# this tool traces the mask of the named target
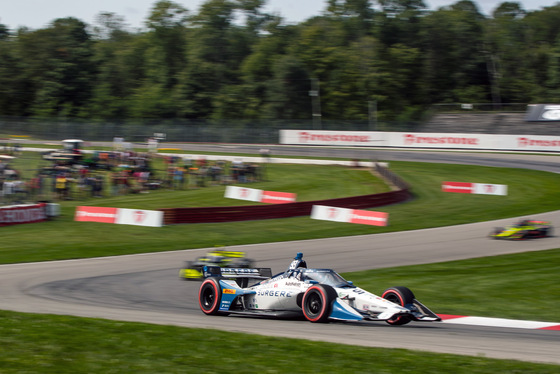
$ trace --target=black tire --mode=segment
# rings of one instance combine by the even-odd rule
[[[309,321],[315,323],[327,323],[332,310],[332,305],[337,296],[336,291],[331,286],[325,285],[313,285],[304,293],[302,301],[302,310],[305,318]]]
[[[221,288],[218,281],[212,277],[208,279],[204,280],[199,290],[199,305],[202,312],[208,315],[217,315],[222,313],[219,313],[221,294]]]
[[[412,304],[415,298],[415,297],[411,290],[406,287],[391,287],[383,292],[382,297],[390,301],[403,307],[408,304]],[[403,325],[409,323],[412,319],[408,316],[399,316],[395,318],[387,320],[386,322],[391,325]]]

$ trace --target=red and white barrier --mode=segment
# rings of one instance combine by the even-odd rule
[[[145,210],[102,207],[78,206],[75,213],[75,221],[86,222],[96,222],[145,226],[154,227],[161,227],[163,224],[163,212],[159,211]]]
[[[463,193],[474,194],[499,195],[503,196],[507,195],[507,185],[495,184],[474,183],[458,182],[449,182],[445,181],[447,182],[442,182],[442,191],[445,192]]]
[[[379,226],[387,226],[388,222],[388,213],[344,208],[319,205],[314,205],[312,208],[311,218],[314,219],[341,222]]]
[[[234,186],[226,186],[225,197],[228,198],[274,204],[291,203],[296,201],[296,194],[292,193],[283,192],[265,191],[258,189]]]
[[[46,208],[46,204],[42,203],[38,204],[26,204],[10,206],[0,208],[0,226],[5,226],[19,224],[33,223],[43,221],[47,219]]]

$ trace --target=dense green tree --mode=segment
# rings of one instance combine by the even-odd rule
[[[221,112],[225,115],[223,97],[239,91],[229,88],[229,86],[241,84],[240,70],[242,62],[251,52],[250,48],[253,34],[234,24],[237,2],[225,0],[208,0],[202,4],[198,14],[191,18],[193,28],[189,36],[189,50],[187,54],[188,60],[186,68],[181,72],[180,81],[176,89],[176,96],[183,105],[179,110],[181,116],[189,118],[212,118],[215,107],[220,107]],[[244,97],[240,97],[236,100],[241,101]]]
[[[80,116],[82,109],[86,107],[91,96],[95,66],[92,61],[93,52],[92,50],[93,44],[86,24],[75,18],[56,19],[48,28],[36,31],[20,30],[18,35],[19,47],[18,53],[30,87],[33,91],[33,96],[30,112],[35,115],[46,116]]]
[[[3,25],[0,25],[0,113],[6,115],[17,115],[26,114],[26,105],[29,105],[30,96],[25,94],[26,90],[26,81],[23,75],[24,73],[21,61],[18,57],[16,49],[17,42],[9,37],[9,33]],[[1,33],[3,29],[6,33]]]
[[[129,98],[130,116],[141,118],[168,118],[177,116],[178,105],[171,94],[179,81],[181,72],[187,64],[186,52],[187,48],[187,33],[188,11],[180,5],[171,1],[161,0],[154,4],[146,22],[148,32],[143,36],[145,49],[143,50],[142,61],[143,75],[140,80],[141,84],[133,92]]]
[[[329,0],[328,2],[327,13],[336,18],[336,19],[346,31],[348,42],[367,35],[371,35],[375,14],[371,1],[372,0]]]
[[[507,1],[498,5],[489,18],[482,15],[474,1],[462,0],[429,12],[422,0],[329,0],[321,13],[298,24],[288,24],[281,17],[264,13],[266,0],[205,0],[195,14],[171,0],[156,0],[145,22],[145,28],[131,31],[122,16],[106,12],[99,14],[95,25],[90,26],[75,18],[60,18],[38,31],[25,28],[12,31],[0,24],[0,115],[111,118],[276,119],[318,120],[312,113],[320,108],[321,119],[338,121],[367,120],[372,102],[377,104],[379,119],[404,121],[420,118],[421,113],[435,103],[476,102],[507,103],[554,102],[560,100],[560,4],[527,13],[518,2]],[[318,87],[319,96],[309,96]]]
[[[312,111],[311,100],[309,93],[311,86],[311,79],[305,66],[297,58],[287,55],[274,62],[273,68],[273,78],[268,82],[267,93],[267,102],[264,107],[265,117],[272,119],[307,119],[312,118]]]
[[[425,79],[424,84],[429,88],[428,93],[431,102],[488,102],[490,98],[490,93],[488,89],[488,72],[484,50],[484,18],[473,3],[469,1],[462,1],[452,6],[440,9],[428,15],[423,19],[422,28],[423,52],[425,63],[423,75]]]
[[[137,48],[144,38],[127,31],[125,22],[123,18],[113,13],[100,13],[97,18],[98,25],[93,28],[97,39],[94,48],[93,62],[97,68],[94,87],[89,106],[89,113],[90,117],[111,119],[128,117],[130,113],[128,98],[139,86],[144,77],[143,70],[143,57],[145,48]]]

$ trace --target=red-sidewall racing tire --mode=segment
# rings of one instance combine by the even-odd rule
[[[199,305],[202,312],[208,315],[217,315],[222,313],[219,313],[221,294],[221,288],[218,280],[212,278],[204,280],[199,290]]]
[[[412,304],[415,298],[415,297],[411,290],[406,287],[391,287],[383,292],[382,297],[383,298],[401,306],[404,306],[408,304]],[[393,319],[386,320],[387,323],[391,325],[403,325],[409,323],[412,319],[408,316],[399,316]]]
[[[305,293],[302,300],[302,310],[305,318],[309,321],[315,323],[327,323],[332,310],[332,305],[337,296],[336,291],[331,286],[318,284],[310,287]]]

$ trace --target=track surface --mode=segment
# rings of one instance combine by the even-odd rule
[[[382,323],[333,323],[326,325],[313,324],[303,321],[288,321],[235,317],[209,317],[201,314],[196,301],[199,282],[181,282],[177,276],[183,261],[195,258],[207,249],[91,259],[0,266],[0,292],[1,308],[25,312],[50,313],[196,327],[212,328],[274,336],[291,337],[377,347],[402,348],[560,364],[560,334],[556,331],[497,328],[456,325],[441,323],[413,323],[398,328]],[[516,242],[491,241],[485,238],[490,228],[511,223],[512,219],[416,231],[351,237],[253,245],[241,247],[262,266],[272,267],[274,272],[283,271],[297,251],[303,252],[310,267],[329,267],[341,272],[413,264],[426,263],[546,249],[560,247],[560,237]],[[548,156],[529,156],[420,152],[421,156],[389,151],[380,159],[387,160],[408,157],[414,161],[467,163],[542,169],[556,172],[560,171],[560,158]],[[560,211],[530,216],[560,223]],[[451,159],[456,157],[466,159],[461,162]]]

